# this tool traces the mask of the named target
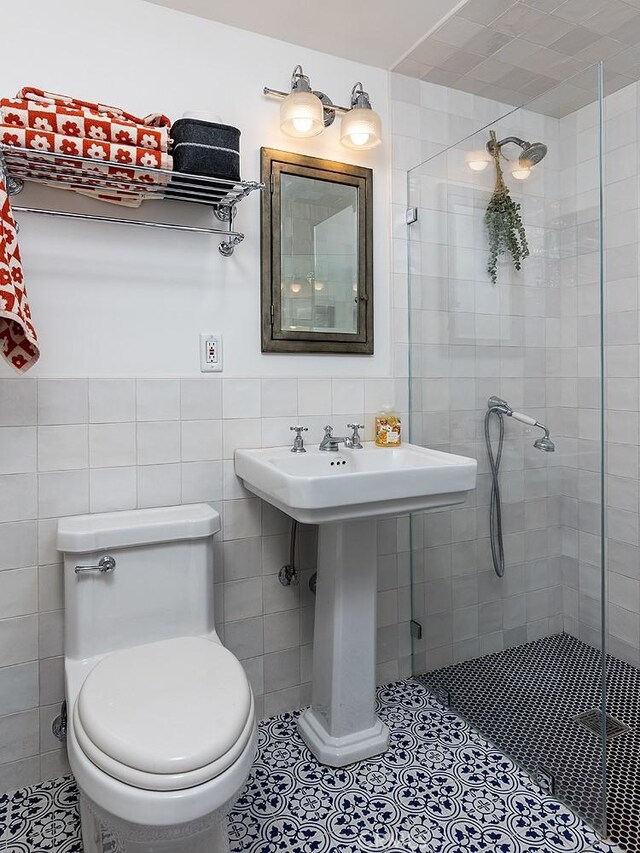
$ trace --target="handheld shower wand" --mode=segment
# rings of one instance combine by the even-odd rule
[[[496,396],[491,396],[488,401],[488,407],[489,413],[493,412],[510,417],[528,426],[536,427],[544,431],[544,436],[534,441],[534,447],[548,452],[555,452],[555,444],[550,438],[550,434],[549,429],[545,425],[533,418],[523,413],[513,410],[506,401]]]
[[[484,424],[485,438],[491,473],[490,518],[490,541],[493,566],[498,577],[503,577],[505,568],[502,526],[500,489],[498,476],[504,441],[504,416],[510,417],[528,426],[536,427],[544,431],[544,435],[534,441],[534,448],[549,452],[555,451],[555,446],[545,425],[528,415],[513,410],[506,401],[496,396],[491,396],[488,401],[488,407],[485,415]],[[492,415],[497,417],[499,424],[498,448],[495,457],[490,434],[490,420]]]

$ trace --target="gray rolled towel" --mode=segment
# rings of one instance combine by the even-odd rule
[[[234,181],[240,181],[240,156],[239,152],[240,130],[231,126],[196,119],[184,118],[175,122],[171,129],[173,168],[175,172],[179,172],[221,178]],[[169,196],[178,192],[182,195],[190,193],[188,188],[177,175],[165,195]],[[202,181],[203,186],[219,187],[223,186]]]

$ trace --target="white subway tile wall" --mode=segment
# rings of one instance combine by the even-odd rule
[[[555,454],[544,454],[531,446],[538,433],[508,420],[501,469],[506,576],[500,581],[493,571],[489,541],[489,465],[484,443],[483,422],[487,398],[494,393],[551,426],[553,438],[564,436],[565,421],[548,389],[576,364],[563,350],[568,341],[562,323],[563,204],[575,189],[565,187],[560,120],[524,109],[500,119],[511,109],[501,103],[392,74],[394,164],[394,338],[399,362],[411,356],[412,441],[478,458],[478,486],[465,505],[447,511],[413,516],[413,612],[423,625],[423,639],[416,642],[415,671],[423,671],[484,654],[561,630],[564,626],[561,507],[562,484],[575,459],[574,447],[562,437]],[[531,254],[519,276],[501,262],[497,287],[486,273],[488,249],[483,215],[493,187],[495,169],[474,173],[466,163],[474,151],[483,152],[491,128],[499,135],[544,141],[550,150],[541,166],[522,185],[510,177],[508,160],[502,163],[514,199],[521,202]],[[405,232],[405,206],[418,207],[418,221]],[[408,185],[404,169],[437,154],[410,174]],[[409,306],[410,352],[401,331],[406,325]],[[592,420],[583,422],[584,433],[592,436],[597,424]],[[468,137],[489,121],[488,129]],[[597,342],[597,326],[588,343]]]
[[[315,528],[303,528],[300,543],[301,586],[281,587],[276,574],[289,556],[289,519],[246,491],[233,474],[233,448],[290,443],[289,426],[299,422],[311,427],[306,440],[317,443],[327,422],[342,430],[347,421],[364,418],[367,439],[373,438],[373,413],[387,400],[406,410],[406,380],[259,378],[34,380],[27,377],[0,381],[0,792],[66,773],[65,753],[50,731],[64,695],[64,611],[62,561],[55,547],[56,520],[63,515],[205,501],[220,511],[224,523],[216,547],[215,587],[217,626],[221,637],[244,664],[256,694],[259,714],[268,715],[309,703],[314,599],[307,584],[315,568]],[[408,518],[379,523],[381,561],[378,677],[383,682],[410,674]]]
[[[584,640],[598,646],[601,628],[600,541],[595,534],[600,526],[599,459],[600,352],[598,348],[600,299],[598,283],[598,116],[594,104],[561,120],[564,198],[561,269],[563,292],[559,346],[564,372],[548,387],[572,449],[572,464],[563,471],[562,492],[564,615],[567,629]],[[638,253],[639,163],[638,159],[640,88],[636,82],[605,98],[605,241],[606,449],[607,608],[609,653],[640,667],[640,574],[638,446],[639,442],[640,332],[638,317]]]
[[[595,103],[559,120],[520,111],[497,125],[501,132],[545,140],[551,149],[538,173],[522,189],[524,217],[532,250],[521,285],[509,282],[502,268],[500,288],[492,288],[481,273],[484,251],[482,213],[489,185],[465,171],[463,155],[485,144],[480,134],[415,172],[410,203],[420,207],[418,223],[411,227],[411,311],[414,439],[477,456],[481,464],[475,507],[428,516],[414,523],[415,614],[425,613],[427,626],[415,667],[428,669],[562,629],[601,647],[600,428],[598,121]],[[608,651],[640,666],[639,431],[640,348],[638,262],[640,87],[637,82],[605,97],[605,201],[606,482]],[[394,308],[402,311],[406,282],[404,232],[407,151],[435,153],[447,140],[424,119],[424,105],[438,102],[475,126],[501,115],[500,104],[392,75],[394,106]],[[558,450],[547,459],[532,448],[530,435],[506,442],[502,477],[507,575],[499,585],[492,575],[487,536],[488,484],[481,418],[488,393],[497,393],[549,424]],[[395,348],[400,363],[407,348]],[[469,248],[479,249],[471,265]]]

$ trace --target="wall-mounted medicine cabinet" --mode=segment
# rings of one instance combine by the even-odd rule
[[[262,203],[261,237],[262,265],[262,348],[263,352],[373,354],[372,169],[266,148],[262,148],[262,179],[265,184]]]

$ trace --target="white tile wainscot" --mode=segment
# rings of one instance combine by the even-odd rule
[[[63,635],[62,564],[54,545],[57,519],[65,515],[179,503],[210,501],[221,513],[224,523],[216,545],[216,613],[221,637],[244,664],[254,689],[260,714],[267,716],[310,702],[314,599],[307,584],[315,569],[316,529],[303,527],[300,542],[300,586],[281,587],[276,574],[289,557],[289,518],[247,493],[232,472],[235,447],[286,444],[292,439],[288,427],[299,421],[310,427],[305,440],[318,443],[325,423],[333,423],[338,431],[353,419],[367,424],[366,438],[372,438],[373,414],[390,398],[406,412],[406,379],[302,379],[283,377],[175,379],[25,379],[0,379],[0,759],[0,793],[68,772],[65,753],[51,735],[50,724],[63,697]],[[379,521],[377,533],[379,561],[377,680],[382,683],[410,674],[408,518]]]

